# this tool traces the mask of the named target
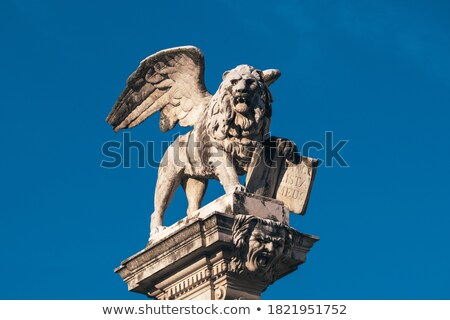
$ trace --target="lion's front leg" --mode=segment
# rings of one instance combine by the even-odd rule
[[[238,178],[238,176],[234,167],[224,167],[220,166],[216,168],[216,174],[225,191],[226,194],[236,191],[240,191],[245,192],[246,190],[245,186],[243,186],[240,182]]]
[[[215,149],[210,151],[209,165],[213,167],[216,175],[220,182],[224,188],[226,193],[230,193],[236,190],[240,191],[244,191],[247,189],[240,182],[237,173],[230,155],[226,152],[220,149]]]

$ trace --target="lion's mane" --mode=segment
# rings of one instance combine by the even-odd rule
[[[210,143],[211,138],[217,143],[219,143],[222,149],[231,154],[238,163],[240,167],[245,166],[251,159],[252,151],[257,144],[262,142],[264,138],[268,135],[271,116],[272,101],[272,97],[268,87],[264,82],[261,71],[251,67],[245,66],[247,72],[250,72],[258,80],[258,92],[259,96],[255,99],[259,105],[257,109],[253,104],[245,114],[241,114],[233,110],[231,102],[234,97],[230,89],[232,84],[224,79],[215,95],[212,98],[205,113],[202,118],[201,123],[200,130],[203,131],[202,136],[209,140],[203,143]],[[243,68],[243,66],[239,66],[236,68]]]

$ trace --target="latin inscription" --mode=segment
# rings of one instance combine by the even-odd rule
[[[300,188],[306,183],[306,181],[304,177],[292,175],[293,174],[285,174],[281,182],[278,192],[280,194],[283,196],[291,198],[295,200],[303,200],[305,196],[305,192],[299,189]]]
[[[308,198],[312,183],[314,166],[310,165],[312,159],[307,158],[303,158],[299,164],[287,163],[287,166],[280,177],[280,181],[279,186],[276,192],[276,198],[284,202],[285,206],[289,208],[290,211],[295,213],[304,214],[306,209]]]

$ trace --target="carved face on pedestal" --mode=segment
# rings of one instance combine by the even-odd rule
[[[261,223],[257,223],[254,228],[249,238],[247,260],[246,258],[245,266],[249,271],[267,272],[272,266],[282,255],[284,248],[285,231],[272,225],[265,225]]]
[[[231,270],[240,274],[244,273],[251,277],[255,277],[263,280],[267,282],[272,282],[274,278],[275,265],[282,257],[287,255],[290,247],[290,237],[287,227],[279,222],[250,215],[236,215],[232,230],[232,235],[235,246],[235,255],[232,259],[231,264]]]

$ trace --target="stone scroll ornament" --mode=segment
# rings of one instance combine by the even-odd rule
[[[176,124],[193,127],[191,131],[178,137],[166,151],[159,168],[154,201],[154,211],[151,216],[150,231],[150,240],[163,229],[163,218],[167,208],[177,188],[182,185],[186,193],[188,201],[187,213],[189,217],[200,208],[209,179],[218,179],[228,194],[236,190],[247,191],[282,200],[292,212],[304,213],[313,179],[316,165],[313,159],[299,157],[295,144],[287,139],[269,137],[269,130],[272,114],[272,95],[268,87],[280,77],[280,71],[275,69],[260,70],[248,65],[240,65],[233,69],[223,73],[222,82],[214,96],[207,91],[204,81],[204,56],[198,48],[191,46],[185,46],[163,50],[144,59],[128,79],[126,87],[117,100],[106,120],[116,132],[139,125],[146,119],[159,111],[161,131],[165,132],[174,128]],[[241,185],[238,176],[248,173],[246,187]],[[264,163],[257,159],[270,159]],[[273,163],[281,165],[274,168]]]

